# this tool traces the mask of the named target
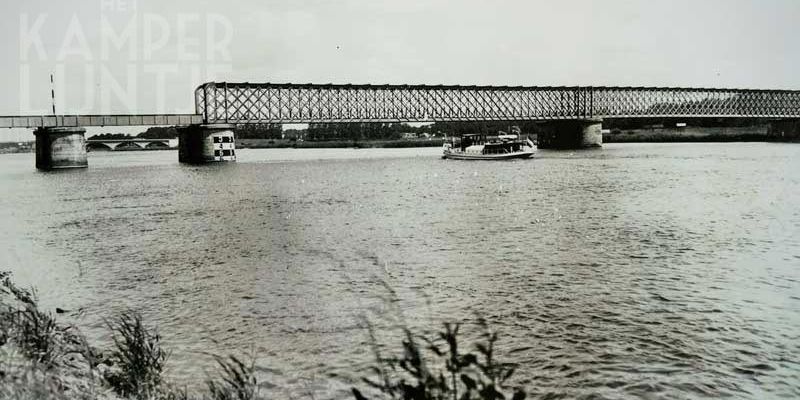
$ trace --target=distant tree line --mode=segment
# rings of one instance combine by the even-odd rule
[[[453,136],[472,133],[493,134],[500,132],[510,132],[519,130],[523,134],[536,134],[538,123],[531,121],[523,121],[501,122],[489,121],[487,122],[439,122],[418,126],[412,126],[406,123],[334,123],[310,124],[303,136],[307,141],[350,140],[354,141],[365,140],[395,140],[403,138],[408,135],[416,137],[425,136],[432,137]]]
[[[282,124],[245,124],[235,127],[234,132],[236,138],[243,139],[279,139],[283,137]]]
[[[384,140],[401,139],[406,132],[417,132],[417,128],[401,123],[324,123],[320,124],[310,124],[305,133],[305,139],[311,141],[342,140]]]
[[[539,123],[532,121],[473,121],[471,122],[437,122],[427,126],[423,127],[428,132],[445,134],[449,136],[456,136],[464,134],[480,134],[491,135],[501,133],[511,133],[518,130],[521,135],[538,133],[538,129]]]
[[[178,137],[177,127],[171,126],[169,127],[151,127],[135,136],[129,134],[117,133],[104,133],[91,136],[87,139],[94,140],[126,140],[139,138],[144,139],[173,139]]]
[[[308,129],[291,129],[283,130],[281,124],[248,124],[237,126],[234,130],[237,138],[246,139],[303,139],[309,141],[327,141],[342,140],[357,141],[380,140],[398,140],[409,134],[413,136],[455,136],[472,133],[493,134],[500,132],[519,132],[523,135],[534,135],[542,132],[547,121],[472,121],[468,122],[437,122],[420,126],[413,126],[406,123],[323,123],[309,124]],[[637,129],[656,126],[675,127],[677,123],[684,123],[688,126],[701,127],[741,127],[758,125],[765,121],[754,118],[607,118],[603,120],[603,129]],[[139,138],[150,139],[172,139],[178,137],[178,127],[152,127],[134,137],[128,134],[116,133],[105,133],[92,136],[88,139],[114,140]]]
[[[171,126],[169,127],[149,127],[146,131],[141,133],[137,135],[138,138],[151,139],[173,139],[178,137],[178,132],[176,127]]]
[[[673,117],[671,118],[607,118],[603,120],[603,128],[610,129],[637,129],[655,126],[674,127],[679,123],[684,123],[688,126],[699,127],[743,127],[759,125],[764,123],[764,119],[760,120],[755,118],[677,118]]]
[[[121,140],[134,139],[134,136],[128,134],[116,133],[104,133],[102,134],[97,134],[87,138],[90,140]]]

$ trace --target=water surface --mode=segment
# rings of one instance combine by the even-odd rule
[[[694,398],[725,395],[757,399],[800,394],[800,145],[738,142],[734,144],[608,144],[601,150],[568,152],[540,151],[535,160],[504,162],[465,162],[439,159],[439,149],[311,149],[240,150],[238,163],[203,166],[178,165],[176,152],[89,153],[90,169],[55,173],[35,172],[33,154],[0,156],[0,221],[0,267],[12,270],[17,281],[38,287],[44,306],[71,310],[66,317],[101,344],[109,341],[103,320],[128,307],[141,310],[173,350],[169,374],[177,381],[195,386],[211,368],[209,353],[257,354],[263,394],[343,398],[371,359],[362,316],[382,327],[400,313],[409,325],[436,329],[442,321],[465,321],[469,332],[478,314],[501,332],[501,354],[520,365],[514,380],[536,395]],[[398,302],[387,305],[385,282],[397,292]],[[380,340],[398,344],[395,331],[384,330]]]

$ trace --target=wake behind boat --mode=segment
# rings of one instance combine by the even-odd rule
[[[466,135],[461,135],[457,141],[454,137],[452,142],[447,142],[443,144],[443,158],[467,160],[501,160],[519,158],[530,158],[534,153],[536,148],[533,142],[529,139],[522,140],[518,135],[514,134],[487,135],[481,134],[468,134]]]

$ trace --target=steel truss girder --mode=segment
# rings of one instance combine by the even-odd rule
[[[205,123],[263,124],[268,123],[403,122],[581,119],[633,117],[721,117],[800,118],[800,91],[774,90],[636,87],[538,87],[407,85],[264,84],[212,82],[199,86],[195,93],[196,114],[202,114]]]

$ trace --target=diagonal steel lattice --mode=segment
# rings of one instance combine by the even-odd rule
[[[735,89],[636,87],[540,87],[391,85],[228,83],[211,82],[199,86],[195,93],[196,113],[202,115],[205,123],[228,123],[237,124],[262,123],[388,122],[481,121],[504,120],[541,120],[640,117],[725,117],[800,118],[800,91]]]

